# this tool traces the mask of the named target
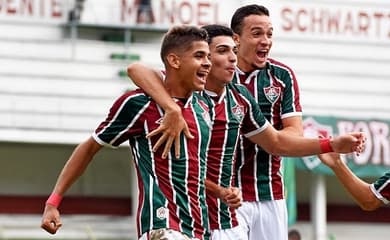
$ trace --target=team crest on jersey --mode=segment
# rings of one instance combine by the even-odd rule
[[[237,120],[241,122],[244,116],[244,107],[241,105],[237,105],[233,107],[232,106],[232,110],[231,108],[233,114]]]
[[[281,93],[281,89],[280,87],[270,86],[269,87],[263,88],[264,93],[267,99],[272,103],[273,103],[279,98]]]
[[[161,207],[156,210],[156,214],[157,218],[162,219],[166,219],[168,216],[168,209],[164,207]]]

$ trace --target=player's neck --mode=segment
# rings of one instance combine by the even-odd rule
[[[189,98],[194,91],[194,90],[182,84],[182,82],[172,77],[167,77],[164,84],[166,89],[171,97],[179,98],[180,99],[184,99]]]
[[[205,88],[207,91],[212,92],[216,95],[219,96],[220,96],[224,93],[225,89],[225,84],[221,83],[221,84],[214,83],[213,81],[208,80],[206,83]]]

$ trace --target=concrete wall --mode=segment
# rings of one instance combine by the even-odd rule
[[[35,196],[45,196],[50,193],[63,166],[75,147],[75,145],[45,144],[25,143],[14,143],[0,142],[0,197],[8,195]],[[111,149],[105,148],[97,154],[83,175],[71,188],[67,193],[67,196],[101,196],[130,197],[131,187],[131,179],[135,178],[130,174],[130,170],[133,166],[129,149],[124,147],[117,149]]]
[[[85,41],[81,40],[74,44],[69,40],[52,40],[48,41],[22,40],[18,39],[13,41],[0,38],[0,45],[2,49],[0,53],[0,112],[1,116],[0,125],[0,140],[7,141],[13,141],[71,143],[77,143],[93,130],[104,118],[115,98],[125,91],[134,87],[129,79],[120,75],[126,68],[131,60],[119,60],[111,58],[111,54],[121,54],[134,52],[139,55],[140,59],[152,59],[148,53],[154,50],[153,46],[139,44],[126,50],[123,44],[116,44],[93,41]]]

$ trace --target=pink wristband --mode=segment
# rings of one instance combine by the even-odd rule
[[[58,194],[54,193],[52,193],[49,197],[46,202],[46,204],[49,204],[57,208],[60,204],[62,200],[62,196]]]
[[[332,152],[334,151],[330,143],[330,139],[328,138],[321,138],[323,139],[319,139],[320,146],[321,152],[321,153],[325,153]]]

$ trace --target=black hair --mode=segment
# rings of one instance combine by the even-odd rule
[[[222,25],[216,24],[209,24],[211,25],[206,25],[201,27],[201,28],[206,30],[208,34],[209,39],[208,41],[209,45],[211,43],[213,38],[219,36],[226,36],[233,37],[234,34],[232,30],[228,27]]]
[[[257,15],[264,16],[262,15],[269,16],[269,10],[265,7],[261,5],[253,4],[250,5],[246,5],[239,8],[235,11],[232,17],[231,22],[231,26],[230,26],[234,33],[238,34],[240,35],[242,31],[244,18],[250,15]]]
[[[177,52],[184,51],[191,47],[194,41],[204,41],[208,43],[208,36],[207,31],[198,27],[182,25],[183,26],[174,26],[164,35],[162,43],[160,52],[160,56],[165,65],[166,61],[166,57],[169,53],[173,51]]]

